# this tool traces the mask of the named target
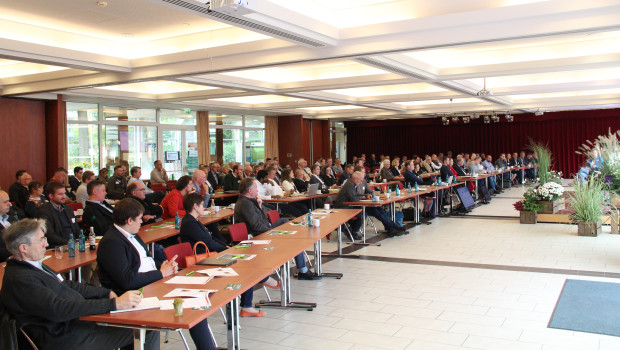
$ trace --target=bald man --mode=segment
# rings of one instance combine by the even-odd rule
[[[202,170],[196,170],[193,175],[192,179],[192,183],[195,189],[195,193],[198,193],[204,196],[204,208],[210,207],[210,192],[214,192],[210,184],[207,180],[207,174]],[[212,223],[205,226],[211,234],[214,239],[220,243],[224,245],[228,244],[226,240],[219,230],[218,225],[219,221]]]
[[[15,214],[11,209],[12,209],[8,193],[0,189],[0,262],[4,262],[12,255],[6,246],[5,242],[3,238],[4,232],[10,225],[18,220]]]

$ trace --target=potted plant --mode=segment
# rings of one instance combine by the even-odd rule
[[[520,223],[525,224],[537,224],[537,213],[541,210],[542,206],[538,201],[538,197],[533,189],[527,190],[524,195],[524,199],[517,202],[513,204],[514,208],[520,212]]]
[[[559,184],[555,182],[550,181],[539,186],[535,191],[540,203],[542,207],[540,213],[545,214],[555,214],[559,209],[564,192],[564,188]]]
[[[571,215],[571,219],[578,224],[578,235],[583,236],[597,236],[601,231],[601,218],[604,213],[604,198],[605,184],[599,178],[594,178],[589,181],[583,181],[578,178],[574,182],[574,191],[573,196],[569,197],[569,202],[575,213]]]

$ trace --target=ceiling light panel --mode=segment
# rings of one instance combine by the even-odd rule
[[[26,75],[50,72],[62,70],[68,69],[64,67],[40,64],[25,62],[10,60],[4,60],[0,59],[0,79],[4,78],[22,76]]]
[[[448,104],[446,105],[455,104],[480,103],[487,103],[477,98],[463,98],[459,99],[453,99],[451,102],[450,99],[429,100],[421,101],[399,102],[394,103],[407,106],[420,106],[429,105]]]
[[[385,71],[365,65],[349,61],[335,61],[318,64],[308,64],[256,69],[222,73],[226,75],[272,83],[285,83],[301,81],[306,81],[322,79],[327,79],[384,74]]]
[[[417,83],[413,84],[407,84],[389,85],[369,87],[354,88],[344,89],[324,90],[325,92],[339,94],[357,98],[364,97],[394,95],[427,93],[432,92],[441,92],[446,90],[439,87],[424,83]]]
[[[337,106],[330,106],[318,107],[298,108],[303,110],[318,111],[326,111],[339,110],[360,109],[365,109],[365,107],[350,105],[341,105]]]
[[[522,86],[539,85],[556,84],[593,81],[602,80],[620,79],[620,67],[613,68],[591,69],[544,73],[494,77],[490,77],[486,78],[487,89],[491,90],[495,88],[514,87]],[[468,81],[482,87],[483,85],[483,78],[477,79],[468,79]]]
[[[545,93],[527,94],[513,95],[509,96],[512,100],[517,100],[536,99],[553,98],[576,97],[583,96],[601,96],[605,95],[610,96],[616,96],[620,99],[620,87],[615,89],[588,90],[580,91],[559,92],[551,93]]]
[[[238,103],[245,104],[257,104],[280,103],[284,102],[307,101],[304,99],[284,96],[274,95],[260,95],[256,96],[251,96],[239,97],[225,98],[211,99],[211,101],[217,101]]]
[[[167,81],[148,81],[150,82],[145,82],[125,84],[100,87],[96,87],[99,89],[112,90],[116,91],[137,93],[156,94],[154,95],[196,91],[216,89],[217,88],[202,85],[198,85]]]

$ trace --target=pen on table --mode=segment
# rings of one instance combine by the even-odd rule
[[[144,288],[145,287],[143,287],[140,292],[139,295],[141,296],[143,294]]]
[[[189,276],[193,274],[195,271],[192,271],[188,273],[184,276]]]

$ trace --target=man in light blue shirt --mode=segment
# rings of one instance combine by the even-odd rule
[[[488,173],[492,173],[495,169],[495,168],[492,162],[492,157],[491,155],[487,155],[486,160],[482,162],[482,165],[484,169]],[[492,176],[488,178],[489,182],[490,189],[491,189],[495,192],[497,192],[497,189],[495,176]]]

